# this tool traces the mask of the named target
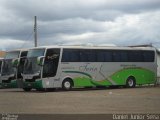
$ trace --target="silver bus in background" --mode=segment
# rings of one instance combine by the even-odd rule
[[[22,78],[21,73],[23,72],[25,59],[27,55],[27,52],[29,52],[25,49],[26,50],[20,49],[16,50],[7,51],[3,60],[2,60],[1,77],[1,82],[2,88],[14,88],[21,87],[22,85]]]

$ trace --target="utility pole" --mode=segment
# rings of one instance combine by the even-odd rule
[[[37,18],[38,17],[34,16],[34,37],[35,47],[37,47]]]

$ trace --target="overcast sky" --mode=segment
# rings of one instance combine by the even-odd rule
[[[38,32],[38,45],[40,46],[44,45],[71,44],[91,44],[98,45],[114,44],[122,46],[131,45],[146,44],[153,43],[153,46],[160,47],[160,0],[0,0],[0,50],[8,50],[12,49],[33,47],[34,45],[33,27],[34,21],[34,16],[37,16]]]

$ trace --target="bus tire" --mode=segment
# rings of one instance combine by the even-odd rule
[[[62,82],[62,86],[63,90],[66,90],[67,91],[72,89],[73,85],[73,81],[70,79],[66,79]]]
[[[27,92],[31,91],[32,88],[23,88],[23,90]]]
[[[132,76],[128,77],[128,78],[126,82],[126,87],[129,88],[134,88],[136,85],[136,79]]]

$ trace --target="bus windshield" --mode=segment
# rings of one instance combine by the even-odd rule
[[[28,51],[27,57],[35,57],[44,56],[44,53],[45,49],[32,49]]]
[[[5,56],[5,59],[9,59],[18,58],[20,53],[20,51],[10,51],[12,52],[7,52]]]
[[[41,68],[42,67],[38,65],[37,62],[37,57],[44,56],[45,49],[32,49],[28,51],[27,58],[24,68],[24,74],[35,74],[40,73]]]

